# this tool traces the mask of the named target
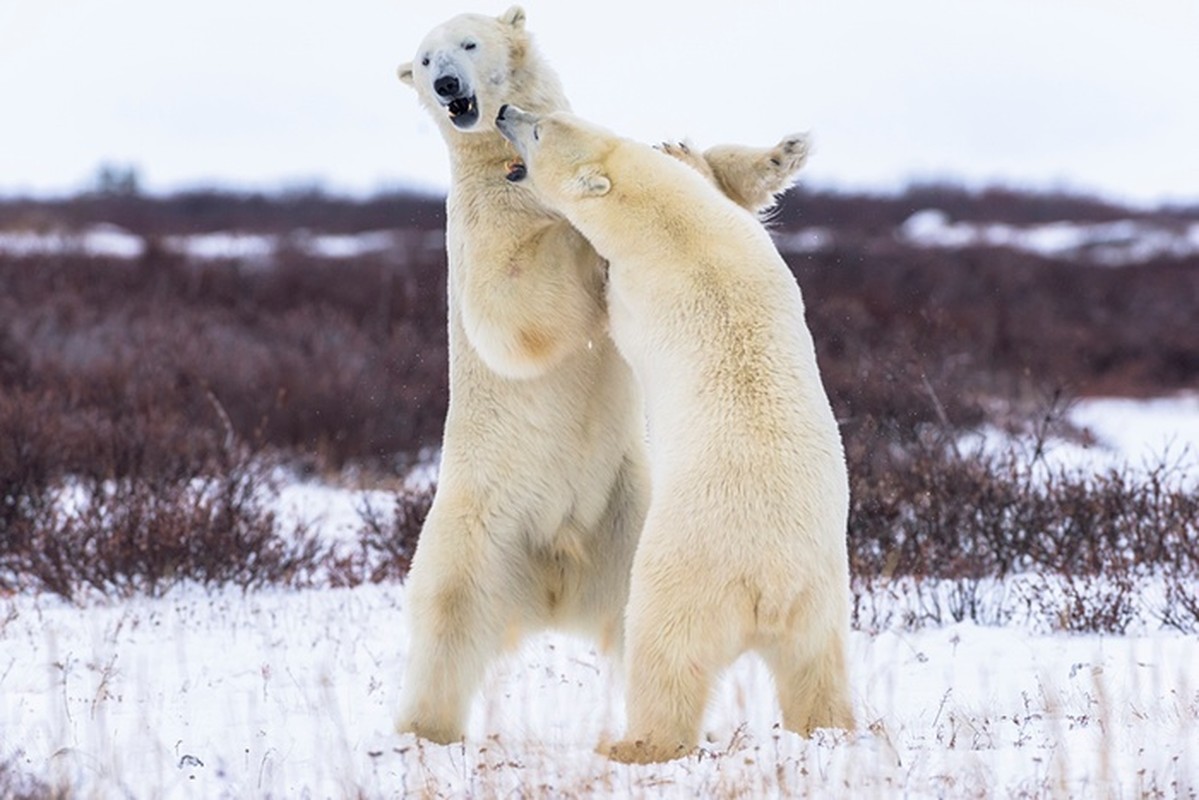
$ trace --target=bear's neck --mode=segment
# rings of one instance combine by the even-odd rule
[[[468,134],[454,133],[460,139],[450,148],[451,176],[454,185],[494,173],[497,178],[506,174],[508,164],[518,157],[517,151],[496,131],[491,131]]]

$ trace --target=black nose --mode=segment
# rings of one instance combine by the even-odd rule
[[[500,108],[496,118],[497,122],[505,119],[505,114],[509,107],[509,104],[503,104]]]
[[[447,75],[437,78],[434,83],[435,92],[439,95],[445,97],[453,97],[458,94],[460,87],[459,81],[456,77]]]

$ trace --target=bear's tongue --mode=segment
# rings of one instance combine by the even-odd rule
[[[457,117],[468,113],[473,110],[474,102],[473,96],[472,98],[458,98],[448,104],[448,110],[451,117]]]

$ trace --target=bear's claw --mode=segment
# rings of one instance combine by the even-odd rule
[[[452,726],[423,723],[412,719],[400,719],[394,726],[396,733],[403,735],[410,734],[438,745],[447,745],[461,742],[464,738],[463,733]]]
[[[810,154],[811,141],[807,134],[794,134],[784,138],[774,150],[776,154],[771,160],[777,164],[783,160],[779,156],[787,157],[795,164],[801,164]]]

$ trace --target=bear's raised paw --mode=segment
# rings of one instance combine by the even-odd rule
[[[783,138],[769,153],[770,164],[778,169],[780,173],[790,176],[799,170],[807,160],[811,149],[811,139],[809,135],[804,133],[796,133]]]

